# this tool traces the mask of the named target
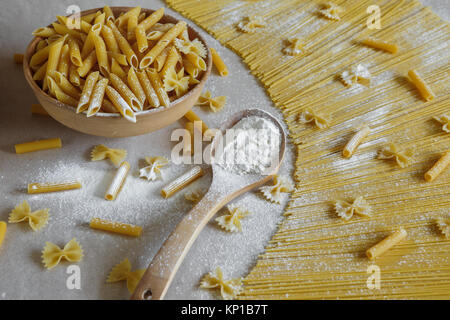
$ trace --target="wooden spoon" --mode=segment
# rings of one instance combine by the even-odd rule
[[[271,121],[278,127],[281,139],[280,143],[278,163],[264,174],[258,174],[238,175],[224,170],[215,164],[211,164],[213,176],[209,191],[191,211],[185,216],[165,242],[153,259],[132,295],[131,299],[142,300],[152,299],[157,300],[163,299],[181,263],[200,232],[217,211],[233,199],[242,194],[266,183],[277,173],[285,153],[285,133],[279,122],[268,113],[258,109],[242,111],[236,114],[220,128],[223,134],[226,129],[233,127],[240,119],[250,116],[262,117]],[[217,135],[212,144],[216,147],[219,139]],[[215,148],[213,147],[213,157]]]

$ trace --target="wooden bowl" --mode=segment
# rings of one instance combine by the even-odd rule
[[[207,70],[203,72],[199,83],[197,84],[183,96],[173,101],[169,107],[163,107],[137,112],[136,115],[137,122],[133,123],[126,120],[119,114],[105,113],[99,113],[89,118],[83,113],[76,114],[76,109],[57,100],[43,91],[40,87],[32,78],[32,74],[29,65],[30,58],[34,54],[36,45],[42,39],[39,37],[34,38],[27,47],[24,57],[23,68],[26,80],[32,89],[39,102],[52,118],[72,129],[85,133],[98,136],[111,137],[127,137],[145,134],[167,126],[184,116],[193,106],[196,102],[202,91],[205,83],[211,71],[212,60],[209,48],[204,40],[197,31],[188,26],[188,32],[191,39],[197,38],[204,44],[207,49],[207,55],[206,60],[207,66]],[[128,11],[132,7],[111,7],[116,17],[123,11]],[[160,22],[165,23],[177,23],[178,20],[168,15],[164,15]],[[100,8],[82,11],[80,15],[86,15],[102,9]],[[155,10],[145,9],[140,9],[147,14],[151,14]]]

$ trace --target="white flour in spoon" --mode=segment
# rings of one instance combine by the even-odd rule
[[[223,148],[223,152],[216,163],[226,171],[241,175],[248,174],[262,174],[266,171],[269,171],[278,164],[279,160],[280,136],[279,128],[271,121],[259,116],[250,116],[242,119],[230,129],[228,129],[225,135],[225,145]]]

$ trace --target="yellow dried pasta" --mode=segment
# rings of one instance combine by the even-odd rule
[[[199,98],[197,102],[197,105],[207,106],[208,107],[214,112],[220,111],[225,105],[226,103],[226,96],[225,96],[212,97],[212,95],[210,91],[205,91],[207,92],[202,93]]]
[[[442,124],[442,130],[447,133],[450,133],[450,115],[444,114],[440,116],[436,116],[432,118]]]
[[[210,272],[201,279],[200,288],[211,289],[219,289],[223,299],[228,300],[235,299],[242,291],[242,278],[238,278],[229,280],[224,280],[222,271],[220,267],[217,267],[215,271]]]
[[[106,283],[112,283],[122,281],[126,281],[127,285],[127,288],[130,293],[133,293],[136,287],[146,270],[142,269],[131,271],[131,263],[127,258],[115,266],[113,268],[109,274]]]
[[[94,229],[102,230],[131,236],[139,237],[142,231],[142,227],[129,224],[101,219],[102,218],[92,218],[90,222],[90,227]]]
[[[326,2],[328,3],[324,4],[323,8],[318,11],[321,15],[330,20],[333,20],[338,21],[342,18],[340,18],[340,14],[344,11],[343,9],[332,2]]]
[[[289,45],[284,48],[283,49],[283,53],[287,55],[293,56],[297,56],[305,52],[304,49],[304,45],[302,40],[298,38],[293,38],[286,41],[290,42],[289,43]]]
[[[174,90],[175,90],[176,96],[179,97],[183,95],[183,94],[187,92],[189,85],[189,78],[188,76],[184,76],[184,68],[183,68],[177,73],[174,68],[169,68],[171,69],[167,70],[164,76],[164,82],[163,80],[164,89],[166,92],[170,92]]]
[[[275,175],[273,179],[273,186],[264,186],[259,188],[260,191],[265,198],[269,201],[280,204],[282,199],[282,193],[288,193],[293,191],[294,187],[291,181],[286,177],[278,175]]]
[[[426,181],[430,182],[434,180],[439,175],[450,165],[450,150],[447,150],[441,157],[433,166],[434,167],[430,168],[425,174],[424,177]]]
[[[91,161],[97,161],[106,159],[110,159],[112,163],[116,166],[119,166],[126,157],[127,155],[127,151],[123,149],[113,149],[101,144],[102,145],[99,145],[95,146],[91,152]]]
[[[365,66],[361,64],[357,64],[356,66],[353,66],[348,70],[343,71],[340,75],[340,77],[342,81],[346,86],[350,87],[356,84],[358,84],[366,86],[370,85],[371,77],[371,75],[369,71]]]
[[[158,156],[154,157],[145,157],[145,160],[149,166],[143,167],[145,168],[140,169],[140,177],[152,181],[159,179],[163,180],[161,169],[169,163],[168,159],[164,157]]]
[[[389,145],[381,149],[378,155],[378,159],[394,159],[398,165],[402,168],[403,168],[409,165],[412,160],[413,156],[413,149],[409,148],[403,150],[395,144],[394,143],[390,143]]]
[[[241,219],[251,214],[248,210],[236,205],[228,205],[227,208],[228,213],[217,218],[215,220],[219,225],[220,227],[229,232],[238,232],[242,231]]]
[[[61,260],[64,259],[71,262],[78,262],[82,260],[83,256],[83,252],[82,248],[75,238],[74,238],[65,245],[63,249],[56,245],[50,242],[46,242],[46,244],[42,252],[42,261],[46,269],[51,269],[58,265]]]
[[[338,216],[345,220],[349,220],[356,214],[367,217],[367,216],[371,216],[372,212],[371,206],[369,204],[362,196],[358,196],[352,203],[342,200],[339,200],[335,202],[334,208]]]
[[[266,25],[262,19],[262,18],[254,16],[249,16],[245,18],[244,18],[237,26],[240,31],[247,33],[253,33],[259,28],[264,28]]]
[[[299,118],[298,118],[301,123],[314,123],[318,128],[323,129],[328,127],[330,123],[331,119],[331,116],[329,115],[324,114],[320,112],[317,112],[310,108],[307,108],[300,113]]]
[[[446,239],[450,239],[450,220],[445,220],[442,218],[440,218],[436,220],[436,224],[438,229],[441,233]]]
[[[8,223],[17,223],[28,220],[29,225],[32,229],[32,230],[36,231],[40,229],[48,223],[49,215],[49,209],[44,209],[31,212],[31,208],[26,200],[19,205],[15,207],[12,211],[9,216]]]

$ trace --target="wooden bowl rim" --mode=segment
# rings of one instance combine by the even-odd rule
[[[187,25],[188,30],[193,32],[204,45],[207,52],[207,70],[204,71],[199,83],[195,84],[187,93],[173,101],[171,103],[169,107],[165,107],[161,106],[156,108],[152,108],[147,110],[135,112],[136,117],[146,116],[147,115],[162,112],[174,107],[194,93],[198,87],[206,82],[212,66],[212,59],[209,48],[206,42],[199,32],[198,32],[188,24]],[[24,55],[23,70],[28,84],[37,90],[47,98],[52,100],[58,106],[68,109],[76,114],[76,109],[58,100],[45,92],[41,88],[32,77],[29,61],[35,52],[35,48],[38,42],[44,38],[40,37],[34,37],[27,47]],[[122,116],[118,113],[113,113],[99,112],[91,117],[108,118],[121,118]],[[115,14],[135,8],[136,7],[127,7],[122,6],[118,7],[110,7]],[[103,7],[99,8],[95,8],[86,10],[80,12],[81,16],[87,15],[103,9]],[[181,21],[174,17],[165,13],[163,17],[176,22]],[[147,13],[152,13],[156,10],[144,8],[140,9]]]

